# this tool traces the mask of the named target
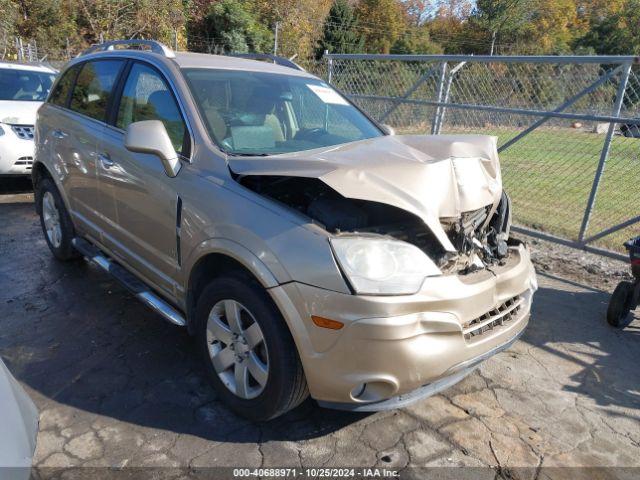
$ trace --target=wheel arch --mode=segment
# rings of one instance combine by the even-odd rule
[[[53,182],[57,189],[65,205],[65,207],[69,213],[71,212],[70,205],[66,193],[62,187],[59,180],[42,161],[36,160],[32,167],[31,177],[34,190],[34,194],[37,194],[38,185],[41,180],[47,178]],[[35,205],[36,211],[40,215],[40,202],[38,202],[36,197]]]
[[[255,280],[266,289],[279,285],[277,279],[262,261],[250,251],[236,242],[226,239],[213,239],[204,242],[196,250],[195,259],[190,262],[189,272],[186,283],[186,291],[185,302],[189,331],[192,332],[195,308],[198,297],[210,279],[234,272],[240,272]]]

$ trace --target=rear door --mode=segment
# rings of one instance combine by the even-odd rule
[[[186,158],[189,154],[190,139],[187,128],[176,98],[166,79],[160,71],[145,62],[135,61],[131,65],[120,95],[114,105],[113,125],[107,129],[99,149],[99,156],[110,159],[108,164],[100,163],[99,170],[101,194],[109,194],[115,208],[108,240],[110,248],[143,276],[172,296],[175,292],[175,277],[178,265],[176,226],[178,211],[178,193],[176,189],[176,179],[168,177],[159,158],[154,155],[129,152],[124,146],[124,137],[126,129],[131,123],[144,120],[162,120],[178,154]]]
[[[62,165],[66,174],[65,187],[69,200],[73,215],[83,230],[99,238],[105,226],[98,198],[97,187],[97,168],[99,160],[97,150],[101,135],[104,133],[107,110],[113,88],[124,63],[121,59],[105,59],[86,62],[79,66],[79,71],[66,108],[60,111],[55,117],[56,123],[49,132],[52,138],[52,153]]]

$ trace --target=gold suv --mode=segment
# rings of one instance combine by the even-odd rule
[[[82,255],[109,271],[162,316],[192,333],[215,389],[230,408],[252,419],[272,419],[301,403],[309,395],[326,407],[360,410],[392,409],[435,393],[459,381],[485,359],[510,345],[525,330],[537,281],[526,246],[509,235],[511,212],[509,197],[503,192],[495,138],[482,136],[400,136],[376,122],[328,84],[282,58],[264,62],[243,58],[174,52],[154,41],[116,41],[96,46],[67,64],[38,114],[33,178],[43,231],[53,254],[62,261]]]

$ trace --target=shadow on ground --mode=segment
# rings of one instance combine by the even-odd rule
[[[257,426],[234,415],[219,402],[194,354],[190,338],[184,330],[166,323],[142,305],[105,274],[82,261],[64,264],[53,260],[42,237],[32,204],[0,204],[0,216],[4,223],[0,240],[0,353],[14,375],[34,393],[41,408],[55,402],[136,425],[190,434],[214,441],[263,442],[270,440],[301,440],[325,435],[361,420],[365,415],[320,409],[310,400],[286,415],[265,425]],[[576,291],[541,288],[534,301],[534,320],[523,338],[524,342],[583,366],[564,388],[592,398],[600,405],[637,406],[640,400],[636,383],[640,354],[629,340],[640,333],[638,329],[612,330],[603,319],[609,295],[593,289]],[[591,346],[586,354],[584,344]]]

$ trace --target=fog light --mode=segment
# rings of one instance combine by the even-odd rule
[[[351,394],[352,399],[361,402],[373,402],[385,400],[393,396],[397,390],[397,386],[392,383],[387,381],[372,381],[366,383],[360,384],[352,389]]]

